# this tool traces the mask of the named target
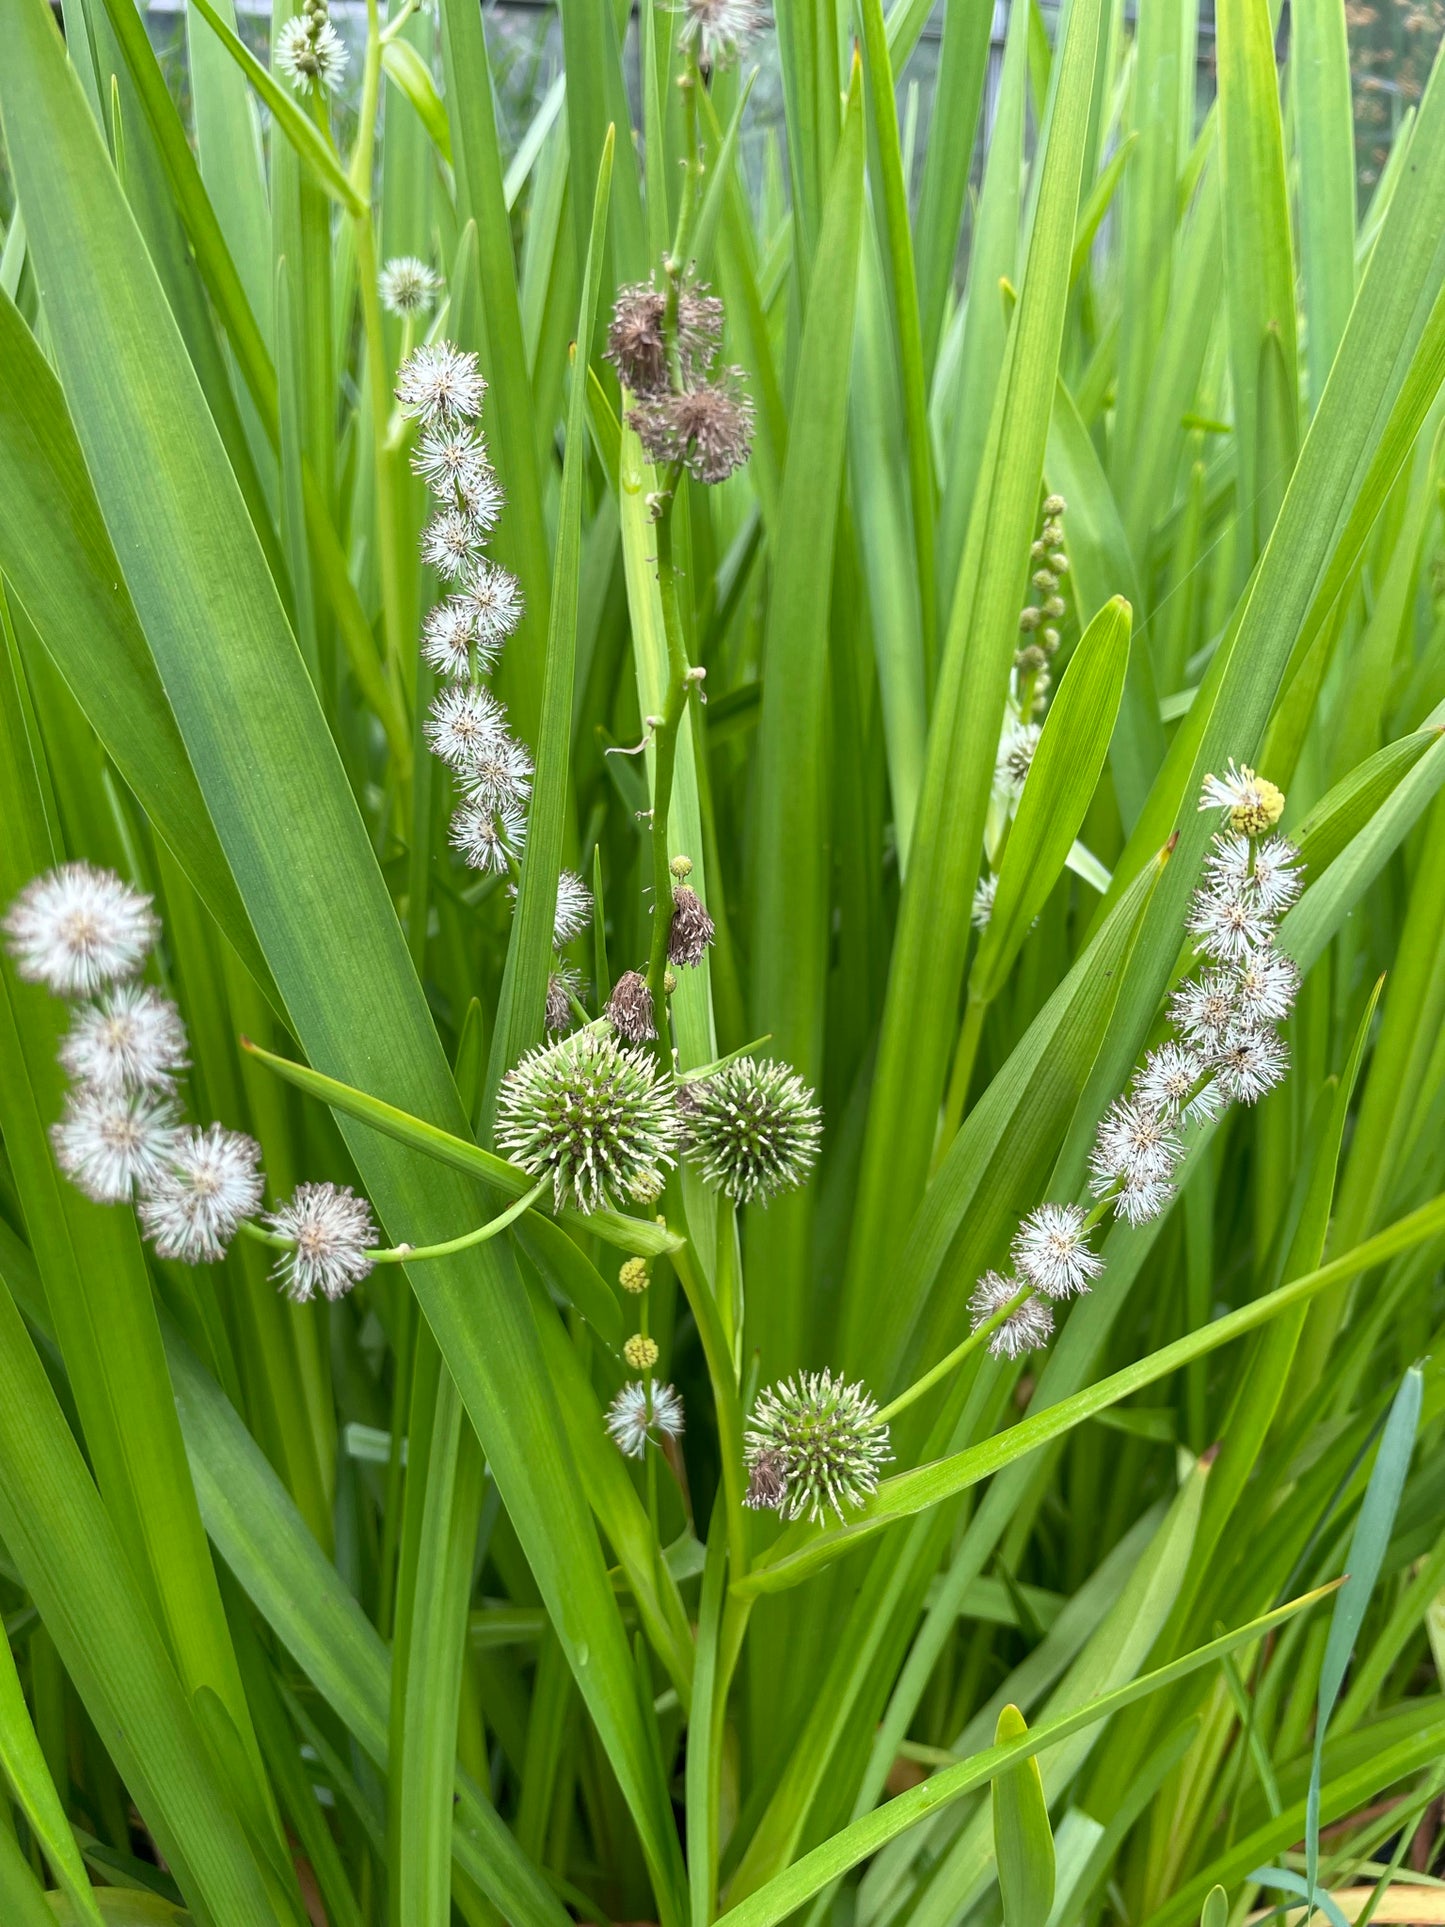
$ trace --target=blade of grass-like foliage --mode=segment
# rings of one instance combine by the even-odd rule
[[[1445,1196],[1441,1196],[1328,1263],[1189,1334],[994,1437],[945,1460],[886,1479],[847,1525],[834,1528],[790,1527],[744,1578],[733,1583],[733,1592],[744,1597],[792,1586],[882,1527],[962,1491],[1108,1406],[1262,1325],[1280,1313],[1438,1233],[1445,1224]]]
[[[963,315],[958,389],[945,440],[945,475],[938,530],[939,610],[949,615],[987,441],[993,406],[1004,363],[1009,314],[1001,284],[1017,278],[1027,87],[1028,7],[1011,8],[969,263],[967,307]]]
[[[693,1709],[689,1729],[686,1764],[687,1852],[692,1910],[690,1927],[710,1927],[717,1873],[719,1800],[725,1700],[718,1695],[719,1646],[725,1590],[727,1533],[723,1502],[715,1507],[700,1598],[693,1686]]]
[[[1098,0],[1076,0],[1060,57],[1061,78],[1042,168],[1040,200],[991,438],[945,642],[910,870],[900,909],[870,1103],[843,1303],[840,1350],[846,1363],[860,1364],[871,1351],[870,1325],[900,1213],[911,1212],[926,1178],[946,1065],[938,1042],[949,1034],[964,964],[983,827],[1036,514],[1067,296],[1069,245],[1075,221],[1097,42]]]
[[[1293,90],[1293,125],[1299,163],[1300,254],[1306,322],[1305,348],[1311,404],[1316,406],[1347,323],[1354,293],[1355,188],[1350,65],[1345,9],[1340,0],[1304,0],[1292,17],[1290,74]]]
[[[608,128],[630,128],[631,118],[619,44],[618,17],[613,8],[587,0],[563,0],[560,7],[565,70],[582,84],[569,85],[566,98],[572,163],[583,179],[591,178],[594,166],[600,164]],[[646,278],[651,264],[647,258],[646,230],[635,150],[630,140],[623,140],[619,157],[608,261],[610,286]],[[581,196],[573,196],[576,259],[580,277],[589,251],[590,212]],[[579,339],[578,355],[583,358],[591,337]]]
[[[586,345],[591,339],[600,290],[611,189],[614,129],[608,127],[594,190],[572,379],[538,736],[536,742],[536,776],[528,821],[526,859],[522,867],[512,931],[496,1013],[483,1104],[483,1116],[489,1120],[500,1079],[542,1036],[569,787],[584,473],[587,460],[586,403]]]
[[[1037,1758],[1032,1755],[1018,1765],[999,1772],[992,1780],[992,1813],[995,1854],[1005,1927],[1029,1927],[1049,1917],[1055,1891],[1055,1849]],[[995,1745],[1001,1748],[1027,1737],[1027,1724],[1016,1706],[1005,1706],[997,1722]]]
[[[860,62],[855,60],[847,107],[816,244],[791,409],[788,453],[778,514],[784,542],[776,553],[763,652],[763,694],[755,757],[755,806],[758,822],[788,826],[788,833],[760,839],[754,868],[751,1030],[772,1034],[779,1054],[815,1087],[821,1079],[829,932],[829,805],[824,723],[828,702],[828,624],[837,518],[847,432],[847,393],[863,208],[863,110]],[[761,1349],[770,1371],[792,1368],[802,1339],[812,1194],[803,1190],[748,1213],[749,1274],[748,1343]]]
[[[993,10],[987,0],[947,0],[939,56],[937,98],[948,103],[948,110],[932,124],[923,167],[916,230],[920,324],[926,374],[931,377],[955,267],[959,228],[964,208],[976,129],[988,63]],[[896,8],[889,21],[889,49],[896,71],[901,70],[908,50],[894,46],[893,23],[902,9]]]
[[[248,1040],[242,1040],[249,1053],[298,1088],[398,1142],[410,1145],[432,1159],[477,1176],[507,1198],[520,1198],[534,1182],[516,1166],[466,1139],[453,1135],[311,1069],[279,1057]],[[650,1258],[681,1249],[682,1240],[663,1226],[608,1209],[585,1215],[567,1206],[560,1215],[561,1222],[585,1230],[616,1248]],[[532,1211],[521,1222],[516,1235],[524,1236],[547,1221],[540,1212]],[[554,1242],[543,1234],[539,1249],[550,1256]]]
[[[903,427],[910,477],[913,537],[921,610],[923,657],[931,671],[936,652],[935,558],[934,554],[935,490],[925,382],[925,362],[914,251],[896,108],[895,89],[881,0],[860,0],[870,128],[870,148],[880,176],[881,226],[886,245],[891,311],[903,401]]]
[[[837,1875],[877,1851],[882,1845],[948,1803],[1073,1734],[1083,1730],[1260,1637],[1276,1625],[1316,1604],[1333,1589],[1324,1587],[1216,1639],[1184,1658],[1143,1676],[1055,1721],[1041,1721],[1025,1734],[933,1775],[808,1853],[774,1880],[720,1917],[726,1927],[772,1927]]]
[[[255,106],[241,73],[213,34],[187,9],[187,59],[199,166],[229,253],[263,335],[269,339],[271,279],[270,217],[262,144]],[[234,29],[236,22],[231,0],[216,0],[218,14]]]
[[[1260,469],[1260,361],[1270,330],[1277,330],[1285,369],[1290,373],[1287,408],[1290,425],[1288,460],[1293,461],[1294,373],[1296,362],[1294,284],[1282,125],[1268,0],[1222,0],[1218,14],[1221,179],[1239,508],[1246,541],[1236,560],[1240,580],[1267,538],[1273,517],[1264,521],[1261,506],[1280,485],[1280,478]]]
[[[0,1642],[0,1769],[25,1817],[46,1860],[80,1917],[91,1927],[99,1927],[100,1918],[89,1879],[31,1721],[8,1638]],[[0,1831],[9,1835],[9,1820]]]
[[[183,1890],[221,1927],[254,1927],[259,1919],[301,1927],[301,1908],[253,1848],[205,1743],[192,1708],[133,1575],[131,1560],[96,1491],[10,1294],[0,1293],[0,1531],[91,1718]]]
[[[1319,1684],[1319,1702],[1306,1807],[1305,1831],[1307,1899],[1314,1898],[1318,1869],[1323,1757],[1327,1728],[1389,1544],[1413,1450],[1420,1416],[1423,1382],[1421,1370],[1413,1365],[1406,1373],[1392,1403],[1347,1556],[1345,1581],[1334,1603]]]
[[[448,116],[429,69],[418,50],[406,39],[398,39],[387,42],[382,55],[383,71],[412,106],[439,152],[450,166],[453,158]]]
[[[0,573],[20,599],[43,644],[71,686],[84,685],[83,664],[102,651],[109,665],[105,703],[96,710],[106,748],[257,981],[279,1002],[270,974],[234,885],[124,584],[56,378],[14,304],[0,295]]]
[[[304,1049],[319,1067],[454,1131],[465,1127],[460,1104],[351,795],[208,418],[57,36],[39,0],[5,0],[1,13],[10,53],[0,87],[12,164],[34,229],[42,233],[50,325],[83,448],[137,608],[220,836]],[[411,1281],[457,1382],[638,1827],[665,1927],[686,1909],[681,1857],[621,1624],[567,1452],[510,1252],[499,1240],[413,1270]],[[390,1141],[347,1125],[358,1169],[391,1236],[414,1244],[438,1242],[480,1221],[477,1187],[433,1164],[421,1167]],[[484,1333],[474,1314],[479,1292],[488,1306]]]
[[[1121,596],[1106,603],[1084,631],[1051,704],[998,871],[992,912],[979,942],[970,972],[969,997],[987,1003],[997,996],[1023,942],[1057,880],[1086,813],[1105,760],[1123,690],[1130,647],[1131,609]]]
[[[55,1927],[55,1915],[36,1876],[19,1847],[11,1827],[7,1824],[0,1832],[0,1901],[4,1904],[8,1919],[17,1927]]]

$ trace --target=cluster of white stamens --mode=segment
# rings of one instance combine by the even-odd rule
[[[990,1350],[1014,1359],[1048,1341],[1054,1322],[1048,1302],[1087,1290],[1103,1264],[1086,1242],[1093,1227],[1109,1210],[1130,1225],[1146,1224],[1169,1207],[1189,1125],[1218,1116],[1230,1103],[1252,1104],[1284,1079],[1289,1053],[1276,1028],[1288,1016],[1299,988],[1299,967],[1272,944],[1276,923],[1303,890],[1298,850],[1274,830],[1285,800],[1274,784],[1231,762],[1225,778],[1207,778],[1200,807],[1226,810],[1230,825],[1213,838],[1187,919],[1202,966],[1179,986],[1169,1004],[1175,1033],[1148,1053],[1099,1125],[1090,1161],[1091,1188],[1098,1202],[1088,1214],[1077,1204],[1046,1203],[1023,1220],[1012,1246],[1014,1275],[987,1272],[970,1299],[974,1328],[990,1326]]]
[[[83,996],[57,1054],[73,1083],[51,1136],[58,1165],[96,1203],[136,1202],[143,1231],[161,1258],[192,1264],[222,1260],[239,1227],[260,1211],[264,1188],[259,1147],[250,1136],[215,1123],[200,1128],[183,1124],[177,1083],[188,1063],[185,1025],[172,999],[139,979],[160,931],[149,899],[109,872],[73,862],[33,879],[6,915],[5,928],[19,974],[65,997]],[[303,1275],[300,1245],[285,1252],[276,1270],[293,1296],[338,1296],[371,1267],[364,1253],[376,1244],[369,1208],[347,1192],[346,1239],[336,1239],[336,1208],[319,1211],[312,1243],[318,1261]],[[332,1185],[301,1186],[296,1198],[318,1193],[323,1202],[340,1195]],[[283,1230],[291,1204],[272,1217],[273,1226]]]

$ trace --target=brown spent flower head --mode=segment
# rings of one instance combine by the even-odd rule
[[[664,464],[681,463],[698,482],[710,485],[720,483],[749,460],[752,445],[753,407],[741,386],[742,370],[727,367],[712,381],[682,391],[643,401],[629,413],[628,422],[637,431],[649,460]]]
[[[658,1362],[659,1350],[656,1341],[649,1336],[639,1333],[628,1338],[623,1347],[624,1357],[629,1367],[637,1371],[647,1371]]]
[[[545,1008],[545,1027],[548,1033],[566,1032],[571,1026],[572,1014],[570,995],[572,987],[567,974],[560,970],[554,970],[549,974]]]
[[[618,1276],[621,1288],[633,1294],[639,1294],[647,1289],[650,1282],[650,1278],[646,1261],[639,1256],[632,1256],[621,1265]]]
[[[663,328],[666,300],[665,294],[644,283],[624,285],[617,293],[604,356],[614,367],[623,386],[638,398],[667,395],[670,386],[667,351]]]
[[[765,1448],[756,1455],[750,1470],[748,1484],[743,1502],[746,1507],[755,1510],[780,1510],[787,1493],[787,1484],[782,1456],[776,1451]]]
[[[605,1007],[605,1014],[619,1037],[627,1044],[637,1045],[657,1037],[651,992],[644,976],[636,970],[628,970],[618,980]]]
[[[715,923],[691,887],[683,883],[674,890],[672,918],[668,936],[668,958],[671,963],[680,967],[693,967],[701,962],[715,935]]]

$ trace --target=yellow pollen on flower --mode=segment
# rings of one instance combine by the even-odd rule
[[[642,1371],[650,1369],[658,1360],[659,1348],[651,1337],[639,1333],[632,1336],[625,1342],[623,1350],[626,1362],[633,1370]]]

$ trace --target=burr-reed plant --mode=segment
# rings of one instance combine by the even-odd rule
[[[564,1927],[568,1920],[696,1927],[1233,1927],[1289,1909],[1328,1921],[1426,1916],[1443,1888],[1445,1329],[1445,526],[1441,515],[1445,78],[1417,87],[1439,25],[1416,7],[1398,77],[1339,0],[982,8],[970,0],[561,0],[552,10],[411,0],[162,14],[102,0],[0,4],[0,1782],[0,1922],[173,1927]]]

